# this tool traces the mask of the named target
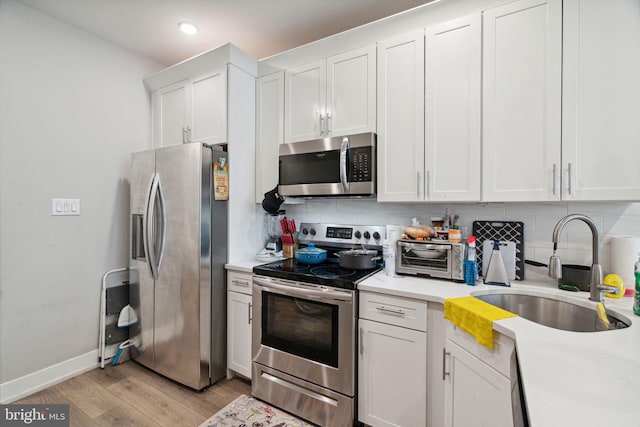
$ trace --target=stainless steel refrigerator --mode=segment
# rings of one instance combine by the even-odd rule
[[[224,265],[227,259],[227,207],[228,187],[224,191],[227,162],[226,152],[196,143],[191,143],[132,154],[130,174],[130,248],[130,305],[134,308],[138,321],[130,327],[130,337],[135,345],[134,356],[137,362],[167,377],[194,389],[201,389],[224,377],[226,372],[226,309]]]

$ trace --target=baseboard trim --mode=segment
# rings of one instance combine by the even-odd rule
[[[75,376],[93,369],[99,366],[98,357],[98,350],[94,350],[48,367],[16,379],[0,384],[0,404],[5,404],[10,403],[52,386]]]

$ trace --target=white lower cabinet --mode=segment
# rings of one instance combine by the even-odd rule
[[[426,425],[427,356],[426,327],[426,302],[397,297],[360,292],[360,309],[361,317],[368,316],[374,320],[359,318],[358,420],[369,426],[402,426],[413,427]],[[406,326],[420,325],[420,330],[412,329]]]
[[[426,425],[429,427],[440,427],[444,425],[444,382],[442,376],[443,357],[444,353],[442,349],[444,348],[446,339],[445,332],[445,326],[448,321],[443,318],[443,304],[434,302],[428,302],[428,307],[427,322],[428,326],[427,343],[427,405],[426,409],[427,413],[427,421]]]
[[[444,357],[442,377],[445,382],[444,411],[444,427],[457,427],[476,426],[480,427],[509,426],[524,426],[520,401],[514,343],[504,336],[497,335],[494,349],[490,350],[476,343],[474,338],[463,331],[454,327],[449,323],[447,327],[447,337],[444,349]]]
[[[235,372],[247,378],[251,379],[251,334],[252,312],[252,297],[251,292],[252,274],[229,271],[227,276],[228,280],[227,305],[227,377],[231,378]]]

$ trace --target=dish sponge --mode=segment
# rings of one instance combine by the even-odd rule
[[[494,348],[493,321],[517,316],[517,315],[471,296],[445,299],[444,310],[444,318],[450,320],[455,326],[459,327],[476,338],[477,342],[490,349]]]
[[[597,314],[600,321],[604,329],[608,329],[610,324],[609,320],[606,314],[606,311],[604,305],[600,302],[598,302],[596,308]]]

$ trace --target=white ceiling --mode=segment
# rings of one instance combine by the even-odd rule
[[[54,0],[19,0],[23,3],[75,26],[166,65],[171,65],[215,47],[231,42],[258,60],[310,42],[433,1],[429,0]],[[183,35],[177,28],[177,23],[184,20],[192,22],[198,26],[199,32],[194,36]]]

